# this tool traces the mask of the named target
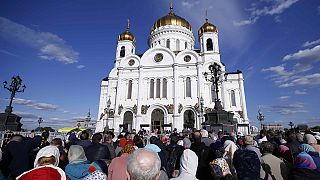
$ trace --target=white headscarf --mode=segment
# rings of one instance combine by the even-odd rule
[[[85,153],[83,147],[79,145],[71,145],[68,152],[68,157],[69,163],[76,163],[86,161],[87,159],[85,155]]]
[[[40,149],[36,156],[34,163],[34,167],[38,167],[39,166],[38,164],[38,160],[42,157],[49,157],[53,156],[55,157],[55,161],[54,166],[58,166],[59,162],[60,154],[59,149],[55,146],[50,146],[52,145],[44,147],[41,149]]]
[[[182,155],[180,159],[180,173],[185,173],[190,174],[194,176],[196,175],[196,173],[198,165],[198,158],[196,154],[191,150],[189,149],[185,149],[187,150],[184,150]]]
[[[233,156],[235,152],[238,148],[233,141],[229,140],[226,140],[224,143],[224,151],[225,149],[224,157],[227,156],[232,159],[233,159]]]

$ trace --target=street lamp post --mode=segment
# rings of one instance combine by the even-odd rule
[[[262,113],[260,109],[258,111],[257,119],[260,121],[261,129],[263,129],[263,123],[262,122],[264,121],[265,117]]]
[[[5,112],[8,113],[12,113],[12,106],[13,98],[14,98],[16,93],[19,92],[24,92],[24,91],[26,87],[25,85],[22,85],[22,78],[21,80],[20,76],[13,76],[12,79],[11,83],[8,87],[7,85],[8,85],[7,81],[5,81],[3,82],[4,88],[11,92],[10,100],[9,104],[10,105],[6,107]]]
[[[288,125],[291,127],[291,130],[294,125],[294,123],[290,121]]]
[[[41,123],[43,123],[43,121],[42,117],[39,117],[38,122],[39,125],[39,129],[40,131]]]
[[[209,67],[210,72],[209,73],[205,72],[204,75],[205,79],[213,84],[215,88],[216,97],[215,98],[215,104],[214,108],[217,110],[222,110],[222,107],[221,102],[219,98],[219,82],[220,84],[222,80],[221,77],[222,72],[221,70],[221,66],[217,63],[216,62],[212,64]]]

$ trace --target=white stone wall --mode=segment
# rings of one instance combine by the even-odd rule
[[[151,115],[153,110],[159,108],[164,112],[164,124],[172,123],[173,127],[181,131],[184,123],[184,111],[191,110],[195,116],[195,128],[201,128],[201,119],[199,113],[199,109],[194,108],[196,104],[200,104],[200,97],[204,98],[204,107],[210,108],[214,108],[214,100],[212,97],[212,83],[205,80],[203,73],[208,70],[208,67],[215,62],[219,64],[225,73],[225,66],[221,63],[220,58],[217,33],[204,33],[200,40],[204,41],[208,38],[213,38],[213,51],[209,52],[202,48],[206,45],[202,43],[201,53],[198,53],[193,50],[194,42],[194,38],[191,31],[183,27],[173,26],[165,26],[157,29],[152,32],[149,39],[150,48],[145,52],[141,58],[133,53],[129,53],[123,58],[119,57],[120,45],[126,45],[126,47],[136,49],[132,43],[119,41],[117,49],[115,66],[110,72],[108,81],[102,81],[99,108],[99,117],[106,107],[107,100],[110,99],[111,103],[111,107],[114,111],[114,118],[98,120],[96,131],[98,132],[103,130],[104,126],[108,123],[109,127],[119,131],[119,125],[123,124],[124,114],[127,111],[134,112],[133,108],[136,104],[137,110],[137,114],[133,113],[133,119],[132,128],[139,130],[141,124],[151,124]],[[219,88],[219,96],[225,110],[233,112],[238,123],[249,124],[247,114],[242,73],[233,73],[228,75]],[[186,79],[188,76],[191,80],[191,97],[186,97]],[[167,97],[163,99],[163,93],[162,88],[163,78],[167,79]],[[160,98],[156,98],[156,79],[161,79]],[[154,78],[154,98],[150,98],[150,80]],[[131,99],[128,99],[128,81],[132,79],[132,94]],[[236,106],[231,106],[231,90],[235,91]],[[162,61],[156,63],[154,56],[160,52],[163,56]],[[141,105],[150,105],[145,115],[141,113]],[[180,53],[175,54],[177,45],[173,43],[179,38]],[[170,104],[174,105],[173,113],[169,113],[165,106]],[[170,49],[166,48],[166,39],[170,39]],[[188,62],[183,59],[188,54],[192,59]],[[188,42],[188,48],[184,50],[184,42]],[[179,114],[179,104],[183,106]],[[119,110],[121,104],[123,108],[120,114]],[[246,131],[244,127],[240,131]],[[134,61],[133,65],[129,63]]]

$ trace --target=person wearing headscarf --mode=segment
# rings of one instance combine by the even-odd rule
[[[317,144],[317,141],[315,137],[311,134],[305,134],[304,139],[306,143],[312,146],[315,150],[316,151],[319,153],[320,153],[320,145]]]
[[[285,163],[288,163],[289,166],[292,166],[293,164],[293,158],[290,150],[287,146],[283,145],[280,145],[278,149],[278,153],[277,153],[280,158],[284,159]]]
[[[132,145],[128,144],[121,149],[120,154],[121,154],[120,157],[117,157],[112,160],[108,168],[108,180],[126,180],[127,178],[126,171],[127,173],[127,163],[129,155],[133,153],[135,149],[134,148]]]
[[[90,165],[90,161],[87,160],[83,147],[79,145],[74,145],[70,146],[68,154],[69,164],[65,167],[65,171],[68,177],[72,180],[82,179],[90,173],[88,169]]]
[[[297,180],[318,180],[320,176],[320,174],[317,170],[316,171],[317,167],[311,156],[306,152],[301,152],[297,157],[295,161],[295,167],[292,172],[291,175],[290,179]]]
[[[175,178],[171,178],[171,180],[197,180],[196,175],[198,163],[198,158],[196,154],[192,151],[188,149],[187,149],[185,150],[184,150],[182,155],[181,156],[180,161],[180,165],[179,176]]]
[[[126,146],[127,142],[125,138],[123,137],[119,139],[119,143],[115,150],[116,157],[117,156],[118,156],[120,152],[122,149],[123,148]]]
[[[53,146],[46,146],[39,150],[39,151],[36,156],[36,158],[34,162],[34,169],[25,172],[16,178],[18,180],[40,180],[47,179],[62,180],[66,180],[66,175],[64,171],[61,168],[57,167],[59,163],[59,159],[60,155],[59,150],[57,147]]]
[[[237,176],[239,180],[259,180],[260,178],[260,174],[261,164],[257,154],[253,151],[245,149],[239,149],[235,151],[234,156],[233,163],[234,167],[236,170]]]
[[[224,152],[224,148],[222,147],[218,148],[220,149],[215,150],[214,155],[215,153],[215,158],[214,160],[210,162],[211,172],[212,175],[214,179],[219,179],[227,176],[232,177],[232,175],[229,166],[227,162],[223,157]]]
[[[234,170],[233,164],[233,160],[234,154],[235,152],[238,148],[233,141],[229,140],[226,140],[223,145],[224,151],[223,158],[226,159],[226,160],[233,175],[235,175],[236,174]]]
[[[304,144],[300,145],[300,148],[302,152],[305,152],[309,154],[312,158],[317,167],[317,169],[320,173],[320,159],[318,151],[317,153],[316,151],[311,145],[307,144]]]

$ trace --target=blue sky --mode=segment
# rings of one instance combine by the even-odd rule
[[[0,81],[9,81],[13,75],[20,75],[27,88],[24,93],[18,93],[14,105],[14,112],[22,116],[23,128],[32,129],[38,127],[37,120],[41,116],[44,120],[43,126],[51,126],[55,128],[71,125],[76,119],[85,117],[90,108],[93,119],[97,119],[101,80],[106,77],[113,66],[117,36],[126,29],[127,18],[131,19],[131,32],[136,36],[137,42],[136,53],[144,53],[147,49],[147,40],[152,25],[159,18],[167,14],[169,10],[169,0],[141,0],[137,1],[125,0],[110,1],[96,0],[76,0],[72,1],[52,0],[0,0]],[[320,114],[318,106],[320,98],[320,1],[316,0],[200,0],[173,0],[174,12],[189,21],[192,26],[194,35],[197,40],[197,31],[204,22],[205,9],[207,10],[209,21],[217,26],[219,33],[219,38],[221,58],[228,71],[240,70],[244,73],[247,107],[250,120],[253,125],[258,125],[256,118],[259,106],[265,115],[265,123],[278,123],[288,127],[288,122],[292,120],[295,124],[306,123],[312,126],[320,124]],[[9,92],[1,87],[0,92],[0,109],[4,110],[8,104]]]

